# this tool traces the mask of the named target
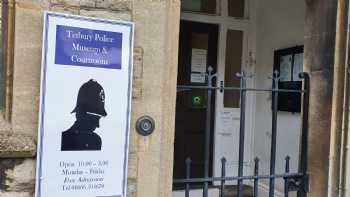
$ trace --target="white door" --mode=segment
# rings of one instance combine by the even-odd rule
[[[248,73],[254,73],[255,35],[255,0],[241,0],[237,1],[227,0],[216,0],[218,9],[216,10],[216,14],[207,14],[195,12],[181,12],[181,18],[185,20],[207,23],[218,24],[220,28],[219,35],[217,71],[217,85],[220,86],[220,81],[226,82],[226,86],[240,86],[239,79],[235,78],[235,73],[245,70]],[[226,175],[231,176],[238,175],[239,132],[240,120],[240,94],[237,92],[221,92],[217,91],[216,96],[214,141],[213,172],[213,176],[221,176],[221,158],[225,157],[227,161]],[[244,175],[251,175],[253,163],[252,152],[253,148],[252,139],[252,128],[254,117],[254,97],[251,93],[247,93],[246,108],[246,115],[244,163]],[[252,78],[247,81],[247,87],[253,87],[254,82]],[[183,0],[190,2],[192,0]]]
[[[221,176],[221,158],[225,157],[227,161],[226,166],[226,174],[229,176],[237,176],[238,172],[240,127],[240,92],[238,91],[227,90],[223,92],[217,91],[216,98],[215,138],[214,149],[214,176]],[[218,72],[218,76],[217,85],[223,84],[230,87],[240,87],[240,79],[235,74],[244,71],[249,75],[250,71],[248,66],[249,62],[247,59],[248,43],[247,29],[237,26],[230,26],[222,25],[220,33]],[[252,135],[250,126],[252,117],[251,111],[252,105],[251,93],[247,93],[246,108],[246,116],[244,148],[244,175],[250,175],[251,169]],[[252,88],[252,80],[247,78],[247,86]]]

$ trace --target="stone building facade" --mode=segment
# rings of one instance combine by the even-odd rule
[[[1,89],[2,94],[0,124],[0,197],[30,197],[34,195],[38,111],[43,17],[43,12],[47,10],[94,17],[131,21],[135,24],[134,70],[132,107],[128,175],[128,197],[172,197],[172,190],[175,114],[180,11],[180,0],[2,0],[2,41]],[[310,197],[331,196],[347,196],[350,187],[349,172],[350,165],[346,142],[349,135],[347,130],[348,114],[349,81],[348,77],[349,25],[348,16],[349,0],[305,0],[306,11],[304,41],[305,46],[304,69],[311,74],[311,84],[309,152]],[[137,118],[143,115],[149,115],[155,118],[156,130],[151,136],[145,137],[136,134],[134,126]]]

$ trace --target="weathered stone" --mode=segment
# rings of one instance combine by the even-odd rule
[[[138,156],[137,187],[137,196],[141,197],[172,196],[172,172],[173,156],[174,124],[176,96],[178,37],[179,17],[180,4],[176,1],[135,1],[133,5],[133,20],[135,23],[135,46],[141,46],[143,50],[142,94],[142,98],[133,100],[132,126],[134,125],[137,118],[145,114],[149,115],[155,119],[156,124],[156,128],[153,134],[146,137],[138,136],[133,129],[134,138],[131,144],[137,152]]]
[[[85,16],[96,17],[108,19],[119,20],[125,20],[130,21],[131,19],[131,13],[126,11],[124,12],[116,12],[107,10],[95,9],[81,9],[79,14]]]
[[[80,0],[80,1],[79,5],[85,7],[95,7],[96,3],[96,0]]]
[[[132,21],[136,22],[135,37],[135,44],[140,47],[135,50],[134,90],[133,94],[138,98],[133,100],[130,137],[128,176],[128,197],[160,197],[171,196],[172,166],[172,156],[174,129],[177,59],[177,53],[179,18],[179,4],[174,5],[175,0],[169,1],[157,1],[149,0],[145,1],[117,0],[96,1],[95,5],[93,0],[43,0],[43,2],[50,2],[50,10],[102,18]],[[29,150],[31,156],[35,155],[35,143],[33,139],[27,136],[36,136],[39,104],[39,94],[42,34],[42,15],[44,10],[40,0],[29,0],[34,2],[33,6],[22,5],[16,7],[15,26],[14,70],[13,89],[12,125],[7,125],[9,131],[13,130],[16,135],[22,133],[20,137],[11,136],[10,141],[5,142],[17,145],[20,144],[16,150]],[[26,197],[33,196],[35,171],[35,160],[3,159],[0,163],[0,197]],[[135,131],[135,120],[143,114],[151,115],[156,121],[156,131],[150,137],[140,137]],[[30,143],[21,141],[17,142],[18,139],[28,139]],[[147,87],[144,94],[142,87]],[[135,11],[133,5],[137,5]],[[158,39],[152,39],[155,35]],[[13,149],[9,151],[13,155]],[[2,123],[0,119],[0,127]]]
[[[4,192],[0,191],[0,197],[32,197],[33,195],[32,193],[28,192]]]
[[[16,7],[15,24],[16,28],[14,48],[14,58],[13,89],[12,122],[14,132],[24,133],[29,135],[36,136],[37,132],[39,97],[40,71],[41,59],[42,33],[43,19],[42,10],[30,9],[23,7]]]
[[[128,197],[136,197],[137,192],[136,187],[137,189],[136,184],[136,180],[134,179],[128,179],[128,188],[127,186],[128,192]]]
[[[305,43],[315,43],[312,45],[305,45],[304,49],[305,51],[304,57],[308,62],[310,66],[310,71],[320,71],[325,68],[330,69],[332,69],[334,64],[334,60],[333,58],[334,54],[335,40],[335,32],[327,32],[320,34],[316,34],[312,36],[305,36]],[[323,54],[321,56],[317,57],[315,57],[315,53],[319,54]]]
[[[12,128],[11,123],[5,120],[3,114],[4,113],[1,109],[0,111],[0,133],[4,133],[6,132],[8,133],[12,131]]]
[[[127,10],[131,10],[132,8],[132,1],[130,0],[97,0],[96,3],[96,7],[99,8],[104,8],[108,9],[124,11]]]
[[[143,49],[140,47],[135,47],[133,57],[134,55],[133,62],[133,77],[136,78],[142,78],[143,68]]]
[[[16,6],[19,7],[23,8],[39,10],[48,8],[49,4],[49,0],[15,0],[16,2]]]
[[[133,81],[132,97],[133,99],[137,99],[141,97],[142,95],[142,80],[137,78],[136,77]]]
[[[140,47],[136,47],[134,48],[133,61],[133,87],[132,98],[135,99],[140,98],[142,95],[142,83],[143,65],[143,49]]]
[[[331,122],[332,106],[333,72],[335,45],[336,15],[337,17],[337,1],[329,0],[321,0],[317,1],[308,1],[306,5],[305,41],[304,70],[310,73],[310,88],[309,124],[308,159],[308,172],[310,176],[310,192],[308,196],[313,197],[326,196],[330,196],[329,177],[329,163]],[[324,20],[319,19],[324,18]]]
[[[1,176],[0,183],[0,187],[2,191],[15,192],[27,192],[32,193],[34,192],[35,174],[35,160],[33,159],[6,159],[0,161],[0,172]]]
[[[129,153],[128,170],[128,179],[136,179],[137,177],[137,163],[138,165],[137,153]]]
[[[74,7],[70,7],[59,5],[55,5],[57,6],[53,6],[49,9],[52,11],[64,13],[71,14],[75,14],[75,15],[79,14],[79,9],[78,9]]]
[[[136,122],[138,117],[136,116],[131,116],[130,134],[129,137],[129,154],[131,154],[135,153],[137,156],[138,148],[137,146],[138,142],[139,135],[136,131]],[[138,102],[142,99],[133,99],[132,101],[133,103]]]
[[[75,6],[80,6],[80,1],[82,0],[51,0],[51,3],[54,4],[64,5]]]
[[[18,157],[16,158],[23,157],[31,157],[35,156],[36,150],[36,145],[33,138],[32,137],[21,134],[9,133],[0,133],[0,158],[5,158]]]

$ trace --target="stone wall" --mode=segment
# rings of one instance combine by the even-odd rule
[[[133,86],[132,119],[130,135],[128,184],[128,196],[149,197],[162,197],[171,196],[172,176],[172,165],[176,88],[178,30],[180,5],[179,0],[11,0],[9,8],[13,7],[15,11],[14,18],[14,40],[11,46],[14,50],[13,73],[12,71],[13,83],[10,89],[11,93],[10,100],[12,104],[8,111],[11,121],[0,118],[0,197],[26,197],[33,196],[35,178],[35,158],[39,96],[40,71],[43,17],[43,11],[46,10],[69,13],[80,15],[131,21],[135,22],[134,77]],[[135,131],[134,125],[137,118],[146,114],[152,116],[156,123],[156,130],[151,136],[141,137]]]

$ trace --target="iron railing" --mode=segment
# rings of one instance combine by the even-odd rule
[[[246,80],[252,76],[248,76],[243,72],[237,75],[240,79],[240,87],[225,87],[224,83],[220,81],[220,87],[213,86],[213,81],[217,74],[212,74],[213,70],[210,66],[207,75],[207,85],[202,86],[182,85],[177,85],[178,91],[188,91],[196,89],[202,89],[207,90],[206,121],[204,148],[204,177],[200,178],[191,178],[191,158],[186,158],[186,176],[182,179],[174,179],[173,184],[184,184],[185,188],[185,197],[190,197],[191,184],[203,184],[203,197],[208,197],[208,187],[210,183],[216,182],[220,182],[219,188],[220,192],[219,196],[224,197],[225,186],[227,181],[237,181],[237,197],[243,197],[243,181],[251,180],[253,187],[253,197],[259,197],[259,192],[258,188],[260,180],[269,180],[269,197],[275,197],[275,179],[284,179],[284,196],[287,197],[292,190],[297,192],[298,197],[305,197],[308,190],[307,157],[308,125],[309,91],[310,87],[309,82],[309,76],[306,72],[298,74],[303,80],[303,87],[301,90],[289,89],[279,89],[279,73],[275,71],[272,78],[272,89],[250,88],[246,88]],[[221,177],[209,177],[210,142],[211,116],[212,93],[216,91],[240,91],[240,118],[239,141],[238,171],[237,176],[226,176],[226,158],[221,159]],[[267,176],[259,174],[259,158],[255,158],[254,163],[254,174],[246,177],[243,173],[244,167],[243,163],[244,159],[245,127],[246,97],[246,92],[272,92],[272,129],[270,155],[270,172]],[[302,111],[301,134],[298,172],[290,172],[290,157],[286,155],[285,162],[285,172],[282,174],[276,174],[276,141],[277,131],[278,93],[293,93],[302,95]]]

